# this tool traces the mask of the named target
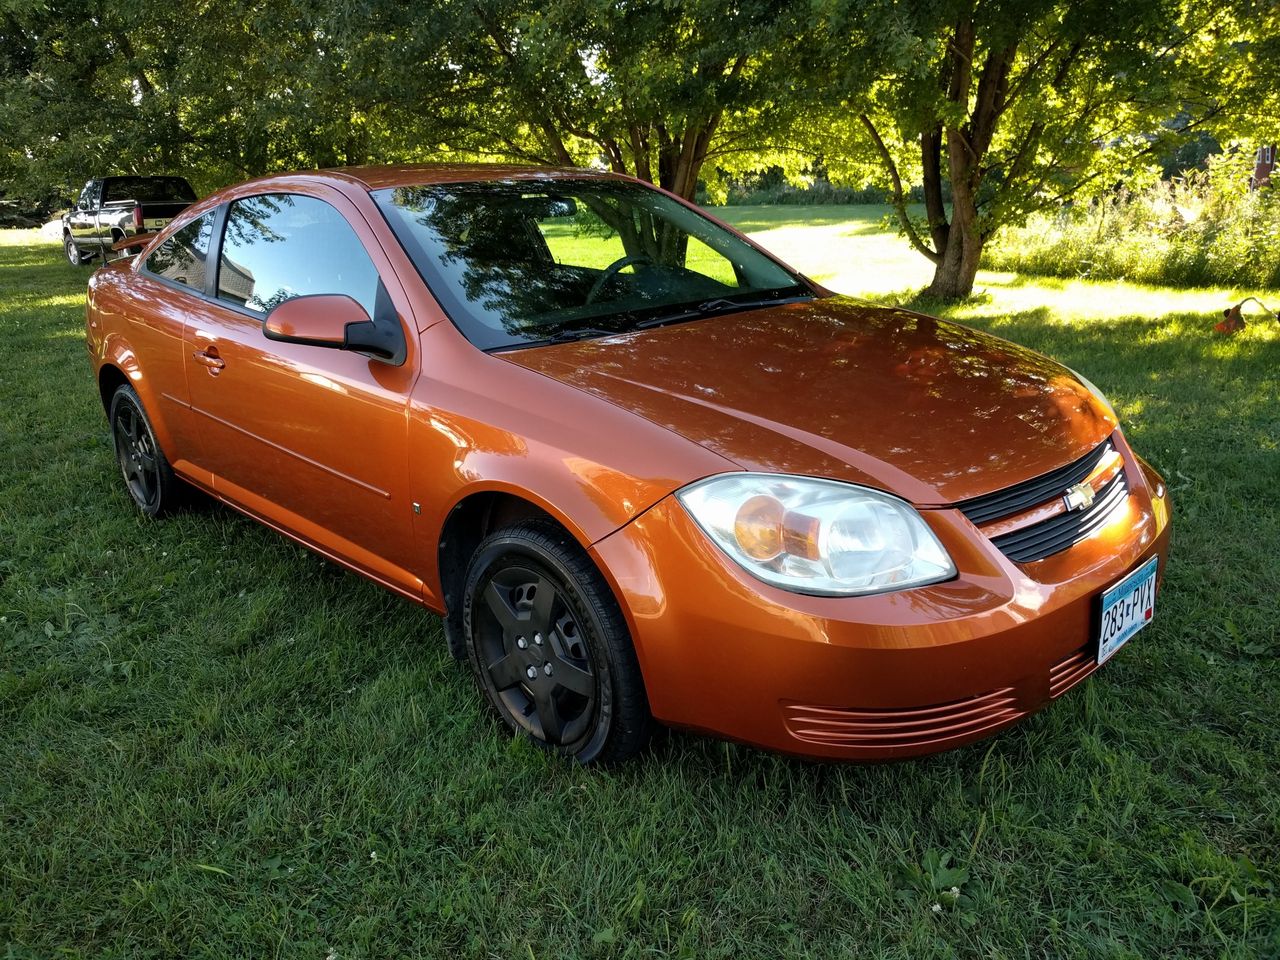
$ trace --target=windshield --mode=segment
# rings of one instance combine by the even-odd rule
[[[197,200],[194,192],[186,180],[180,177],[115,177],[106,179],[104,202],[130,200],[144,203],[149,202],[176,202],[191,203]]]
[[[494,181],[388,188],[372,194],[436,299],[469,340],[484,350],[611,334],[813,294],[800,278],[738,237],[659,191],[629,182],[586,178]]]

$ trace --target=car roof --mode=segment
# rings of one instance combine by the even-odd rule
[[[517,179],[613,178],[615,174],[592,169],[485,163],[456,164],[371,165],[315,170],[312,175],[329,175],[355,182],[370,190],[401,186],[412,186],[435,183],[466,182]]]

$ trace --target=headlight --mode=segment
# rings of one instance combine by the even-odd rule
[[[1080,383],[1088,389],[1093,395],[1106,409],[1111,415],[1114,420],[1119,424],[1119,419],[1114,408],[1108,399],[1097,386],[1084,376],[1071,368],[1067,368],[1077,379]]]
[[[740,473],[717,476],[691,485],[677,492],[678,499],[705,533],[732,559],[759,579],[794,592],[821,595],[858,595],[896,590],[949,579],[956,574],[955,566],[937,538],[910,504],[888,494],[847,483],[783,475]]]

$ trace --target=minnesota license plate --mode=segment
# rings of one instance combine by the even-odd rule
[[[1107,660],[1135,634],[1153,619],[1158,559],[1153,557],[1142,566],[1103,593],[1101,600],[1101,613],[1097,660],[1100,665]]]

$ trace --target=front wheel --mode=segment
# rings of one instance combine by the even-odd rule
[[[621,610],[602,575],[581,547],[561,528],[547,521],[531,521],[498,531],[482,541],[469,565],[463,602],[463,631],[470,661],[480,687],[508,726],[543,746],[584,763],[621,761],[641,750],[650,738],[652,723],[639,666]]]

